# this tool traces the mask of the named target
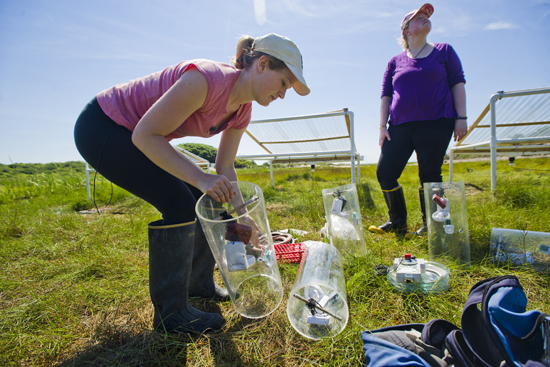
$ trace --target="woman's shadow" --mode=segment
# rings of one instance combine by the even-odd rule
[[[232,338],[248,321],[254,322],[254,320],[243,320],[229,329],[209,334],[170,334],[153,331],[145,322],[132,322],[132,320],[123,325],[115,325],[106,321],[95,330],[95,334],[84,344],[82,349],[73,354],[69,357],[59,356],[59,363],[53,364],[60,367],[77,366],[186,366],[188,362],[188,352],[194,353],[200,350],[205,343],[209,344],[211,357],[197,353],[193,355],[194,364],[207,366],[214,360],[214,366],[223,365],[246,367],[250,365],[243,362]],[[204,311],[221,313],[221,309],[215,302],[206,300],[190,300],[194,306]],[[200,363],[200,358],[204,358],[204,363]]]
[[[215,366],[249,367],[256,367],[257,365],[245,362],[241,359],[242,352],[235,346],[234,337],[240,337],[236,334],[250,325],[263,322],[262,320],[254,319],[249,319],[239,316],[240,320],[223,332],[214,334],[213,333],[209,339],[211,353],[215,362]]]

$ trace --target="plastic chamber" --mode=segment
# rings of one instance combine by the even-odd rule
[[[304,252],[295,283],[290,293],[287,305],[287,316],[294,329],[307,338],[315,340],[337,336],[347,325],[349,315],[345,285],[344,272],[342,261],[339,251],[331,244],[321,242],[307,241],[307,248]]]
[[[471,260],[470,255],[470,249],[466,200],[464,186],[464,181],[457,181],[455,182],[424,183],[424,193],[428,234],[429,258],[432,261],[445,257],[463,264],[469,264]]]
[[[322,190],[323,201],[328,227],[328,234],[331,244],[339,250],[345,263],[349,257],[365,255],[367,252],[359,203],[357,189],[355,184],[350,184]]]
[[[196,212],[236,311],[241,315],[248,318],[260,318],[268,315],[274,311],[282,301],[283,290],[264,201],[263,194],[259,186],[248,182],[232,182],[236,195],[233,200],[224,207],[207,194],[203,195],[196,204]]]
[[[394,263],[387,274],[387,280],[397,291],[409,293],[416,292],[437,294],[448,290],[449,286],[450,271],[445,265],[434,262],[418,259],[406,253],[403,257],[394,259]]]
[[[509,263],[513,265],[533,265],[533,266],[547,269],[550,265],[550,233],[522,230],[518,230],[498,228],[493,228],[491,233],[490,244],[490,257],[494,262]]]

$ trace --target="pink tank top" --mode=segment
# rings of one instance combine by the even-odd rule
[[[227,112],[226,107],[231,91],[241,71],[227,64],[201,59],[182,62],[150,75],[130,81],[130,82],[116,85],[99,93],[97,97],[98,102],[104,112],[114,121],[132,131],[143,116],[154,103],[188,70],[195,67],[205,76],[208,86],[208,91],[206,99],[202,107],[197,110],[174,131],[166,136],[167,140],[187,136],[210,137],[219,133],[228,128],[242,129],[247,127],[251,117],[252,103],[242,104],[230,120],[214,131],[213,127],[218,123]]]

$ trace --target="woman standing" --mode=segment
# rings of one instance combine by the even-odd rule
[[[283,99],[288,89],[293,87],[298,94],[307,95],[309,90],[302,73],[302,56],[296,45],[287,38],[273,33],[259,38],[243,37],[239,40],[233,65],[201,59],[182,62],[150,75],[102,91],[88,103],[77,120],[74,133],[76,145],[82,157],[107,179],[153,205],[162,215],[163,219],[149,224],[149,287],[154,310],[153,328],[168,332],[204,332],[220,329],[224,322],[220,314],[200,312],[188,303],[188,296],[221,299],[228,299],[228,292],[214,283],[213,276],[215,261],[200,225],[196,225],[195,203],[204,192],[223,204],[231,201],[235,195],[230,181],[238,181],[234,162],[241,138],[250,121],[253,100],[264,107],[279,98]],[[207,174],[184,158],[168,143],[171,139],[189,136],[211,137],[222,132],[216,163],[217,175]]]
[[[453,135],[455,141],[462,139],[467,132],[465,84],[464,74],[460,60],[453,48],[448,43],[428,43],[427,37],[431,30],[430,18],[434,10],[432,4],[424,4],[418,9],[407,14],[401,24],[401,41],[404,51],[390,59],[384,75],[380,111],[380,131],[379,142],[381,153],[377,168],[377,177],[388,208],[389,220],[381,226],[370,226],[369,231],[381,234],[392,231],[401,236],[407,232],[407,212],[403,189],[398,180],[414,150],[417,156],[420,184],[419,194],[423,218],[423,224],[419,230],[407,236],[423,235],[425,231],[425,212],[423,186],[424,182],[442,182],[441,170],[446,150]]]

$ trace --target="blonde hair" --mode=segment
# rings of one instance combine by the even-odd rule
[[[268,60],[268,67],[273,70],[281,70],[286,67],[286,64],[282,61],[270,55],[257,51],[253,50],[254,44],[254,38],[246,35],[241,37],[238,41],[236,49],[236,55],[231,59],[231,63],[235,66],[236,69],[243,70],[247,68],[252,65],[254,61],[264,55]]]
[[[408,21],[405,27],[402,31],[401,37],[397,39],[400,46],[405,50],[409,49],[408,38],[405,34],[405,31],[409,28],[409,24]]]

